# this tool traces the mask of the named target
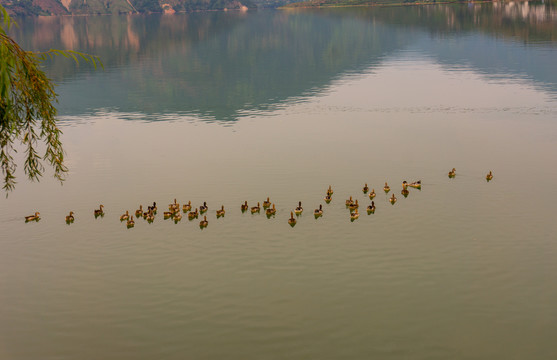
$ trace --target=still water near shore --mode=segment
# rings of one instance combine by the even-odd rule
[[[106,70],[97,71],[57,59],[47,65],[50,75],[58,84],[60,117],[70,174],[63,187],[46,177],[39,183],[27,183],[21,173],[16,191],[0,202],[0,358],[112,359],[335,358],[434,359],[553,358],[557,353],[557,288],[553,276],[557,269],[556,217],[557,89],[557,22],[554,9],[544,5],[513,4],[315,11],[23,19],[13,35],[29,49],[70,48],[102,56]],[[175,199],[198,206],[207,201],[209,226],[201,231],[197,222],[162,220],[161,211]],[[152,225],[140,220],[129,231],[118,217],[155,201],[160,213]],[[240,204],[246,200],[252,206],[269,196],[278,209],[275,218],[241,213]],[[360,190],[365,182],[377,191],[375,215],[363,211],[370,201]],[[351,195],[361,203],[360,218],[351,223],[344,202]],[[400,194],[402,180],[423,182],[422,191],[411,189],[407,199]],[[286,222],[299,200],[306,209],[293,229]],[[399,200],[392,206],[381,188],[386,180]],[[25,224],[22,217],[40,210],[42,221]],[[322,201],[329,184],[335,191],[330,205]],[[69,211],[75,211],[76,222],[68,227],[63,220]],[[95,219],[92,210],[105,205],[106,217]],[[316,220],[311,213],[323,203],[324,216]],[[215,210],[224,204],[227,214],[216,220]],[[496,177],[488,184],[484,177],[490,169]],[[449,180],[446,173],[455,166],[457,177]]]

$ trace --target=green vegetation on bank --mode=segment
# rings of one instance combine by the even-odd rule
[[[40,7],[34,4],[32,0],[19,0],[21,1],[14,2],[4,7],[8,10],[14,10],[11,12],[17,15],[20,14],[24,14],[36,16],[43,15],[49,15],[50,13],[44,10]]]
[[[0,0],[0,4],[12,15],[27,16],[50,15],[59,15],[112,14],[135,13],[153,13],[189,11],[224,10],[253,9],[258,8],[253,0],[128,0],[72,0],[65,5],[59,0]],[[289,0],[254,0],[267,3],[269,1],[279,1],[281,6]]]

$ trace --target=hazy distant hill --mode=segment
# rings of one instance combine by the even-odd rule
[[[257,7],[256,3],[251,0],[0,0],[0,3],[13,15],[58,15],[81,14],[106,14],[158,12],[192,11],[211,10],[244,10],[253,9]],[[284,0],[257,0],[261,5],[275,3],[285,4],[289,2]]]

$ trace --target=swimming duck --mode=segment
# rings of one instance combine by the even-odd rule
[[[331,186],[330,184],[327,191],[327,195],[332,195],[333,193],[333,191]]]
[[[274,205],[273,203],[271,208],[267,208],[266,210],[266,214],[267,216],[271,216],[276,214],[276,212],[275,203]]]
[[[409,186],[413,188],[420,189],[421,189],[421,180],[420,180],[413,182],[408,185]]]
[[[405,197],[407,197],[409,193],[409,190],[407,189],[407,185],[403,185],[403,187],[401,191],[401,194]]]
[[[387,183],[386,181],[385,184],[385,185],[383,189],[385,192],[386,193],[388,193],[390,190],[390,188],[388,184]]]
[[[394,192],[389,200],[390,201],[393,206],[394,204],[397,200],[397,199],[394,194]]]
[[[26,216],[25,215],[25,220],[26,222],[33,221],[38,221],[40,218],[40,213],[36,211],[34,215]]]
[[[191,205],[191,201],[188,201],[188,203],[183,205],[183,212],[187,212],[191,210],[192,206]]]
[[[208,209],[208,205],[207,207],[206,202],[204,202],[203,205],[202,204],[199,208],[201,214],[205,213]]]
[[[454,178],[456,174],[456,171],[454,167],[448,174],[449,179],[450,178]]]
[[[288,220],[288,222],[292,227],[296,224],[297,220],[294,217],[293,211],[292,213],[291,211],[291,216]]]
[[[352,196],[349,196],[351,197],[347,200],[346,201],[346,206],[349,206],[353,204]]]
[[[249,207],[248,208],[248,204],[246,200],[245,203],[241,205],[241,211],[243,212],[247,211]]]
[[[354,220],[359,218],[359,216],[358,209],[355,209],[355,211],[351,213],[350,214],[351,221],[355,221]]]
[[[70,211],[69,215],[65,217],[65,222],[69,224],[74,222],[74,218],[73,214],[74,215],[73,211]]]
[[[319,208],[314,210],[314,214],[315,218],[317,218],[323,215],[323,211],[321,203],[319,207]]]
[[[139,207],[140,208],[136,210],[135,215],[137,217],[139,217],[143,215],[143,209],[141,204]]]
[[[271,206],[270,200],[268,196],[267,198],[268,199],[264,201],[263,204],[263,208],[265,209]]]
[[[196,207],[195,211],[188,213],[188,218],[189,220],[193,220],[194,218],[198,218],[198,210]]]
[[[120,217],[120,221],[128,220],[130,217],[127,209],[125,213],[126,214],[121,215]]]
[[[358,200],[356,198],[355,202],[350,205],[349,206],[350,209],[353,210],[359,208]]]
[[[252,214],[257,212],[258,214],[260,211],[260,204],[258,201],[257,206],[255,206],[251,208],[251,212]]]
[[[180,212],[176,212],[173,218],[173,219],[175,222],[176,223],[182,219],[182,214]]]
[[[365,195],[369,190],[369,188],[366,182],[365,185],[362,190]]]
[[[208,226],[208,222],[206,216],[204,216],[204,220],[200,221],[200,228],[204,228]]]
[[[168,205],[170,211],[171,210],[172,210],[177,207],[179,208],[179,203],[178,205],[177,200],[175,197],[174,201],[175,202]]]
[[[225,211],[224,206],[223,204],[220,210],[216,210],[216,214],[217,218],[225,215]]]
[[[129,217],[129,219],[127,221],[127,228],[131,228],[134,227],[135,223],[133,217]]]
[[[157,209],[156,202],[155,203],[154,201],[152,206],[148,206],[148,210],[153,210],[151,211],[155,214],[157,213]]]
[[[329,195],[327,194],[324,199],[327,204],[329,204],[332,200],[332,199],[331,195]]]
[[[371,204],[371,206],[370,204],[367,208],[368,215],[374,213],[376,208],[373,200]]]
[[[490,172],[486,175],[486,180],[489,181],[493,179],[492,171],[488,171]]]
[[[155,217],[152,211],[150,211],[146,214],[148,215],[143,217],[148,221],[148,223],[152,223],[154,221]]]
[[[302,214],[303,210],[303,208],[300,200],[299,203],[298,207],[295,208],[295,212],[297,216],[298,215]]]
[[[104,210],[103,212],[104,206],[101,204],[99,209],[95,209],[94,212],[95,217],[102,216],[100,217],[104,216]]]
[[[164,219],[167,219],[174,216],[175,213],[172,211],[168,211],[163,213]]]
[[[374,190],[373,188],[372,190],[369,194],[370,201],[371,200],[376,196],[376,194]]]

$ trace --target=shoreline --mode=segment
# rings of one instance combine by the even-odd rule
[[[280,10],[312,9],[317,8],[321,9],[324,8],[337,8],[360,7],[392,7],[415,6],[427,6],[438,5],[461,4],[470,4],[468,3],[477,4],[494,3],[495,1],[486,0],[480,1],[474,1],[461,0],[457,1],[445,1],[429,2],[395,3],[376,3],[372,2],[365,4],[332,4],[300,6],[289,6],[294,4],[292,4],[276,8]],[[298,4],[300,3],[293,3]]]

